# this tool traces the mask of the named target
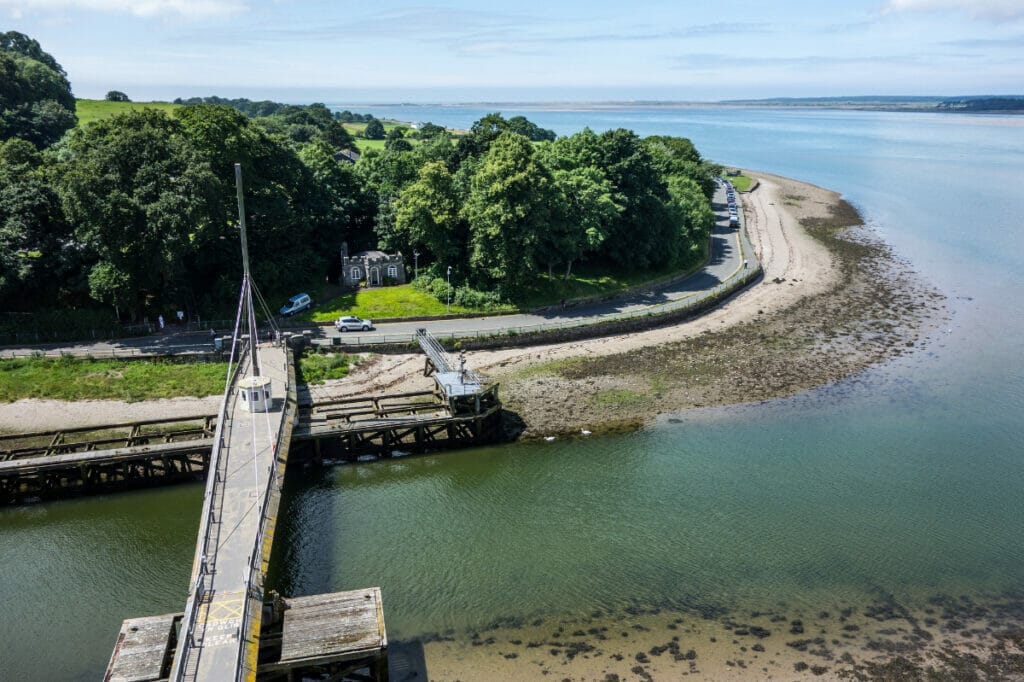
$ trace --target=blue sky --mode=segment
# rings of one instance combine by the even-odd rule
[[[705,101],[783,96],[1017,94],[1024,91],[1024,0],[844,0],[836,3],[799,0],[662,1],[526,0],[498,5],[460,0],[436,0],[430,4],[383,0],[0,0],[0,30],[18,30],[35,38],[66,68],[77,97],[101,97],[110,89],[124,90],[135,100],[214,94],[286,101],[407,102],[661,100]]]

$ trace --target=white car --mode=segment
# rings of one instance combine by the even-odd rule
[[[374,328],[371,320],[366,320],[353,316],[339,317],[335,322],[336,329],[341,332],[346,332],[350,330],[355,330],[368,331]]]

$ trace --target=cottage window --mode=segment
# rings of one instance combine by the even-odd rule
[[[361,278],[360,268],[356,267],[352,267],[350,271],[350,279],[353,281],[359,281]]]
[[[398,270],[396,265],[389,265],[387,271],[387,276],[393,278],[397,278],[398,274]]]

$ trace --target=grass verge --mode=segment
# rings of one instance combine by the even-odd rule
[[[585,299],[615,295],[650,282],[654,282],[673,276],[681,276],[693,271],[696,266],[686,270],[667,268],[630,273],[614,274],[582,266],[566,280],[559,273],[549,277],[546,273],[539,274],[529,287],[521,303],[523,307],[528,309]]]
[[[731,176],[727,178],[738,192],[743,192],[749,191],[753,183],[753,179],[751,177],[744,175],[739,175],[737,176]]]
[[[130,402],[175,397],[203,397],[223,393],[227,370],[227,363],[193,363],[183,364],[164,361],[135,361],[82,359],[68,356],[60,358],[23,358],[0,361],[0,401],[9,402],[27,398],[67,400],[110,399]]]

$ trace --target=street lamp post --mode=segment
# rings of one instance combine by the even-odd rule
[[[414,280],[418,278],[418,257],[421,253],[417,250],[415,248],[413,252],[414,258]]]
[[[452,270],[452,266],[447,266],[447,311],[450,315],[451,291],[451,287],[450,278]]]

